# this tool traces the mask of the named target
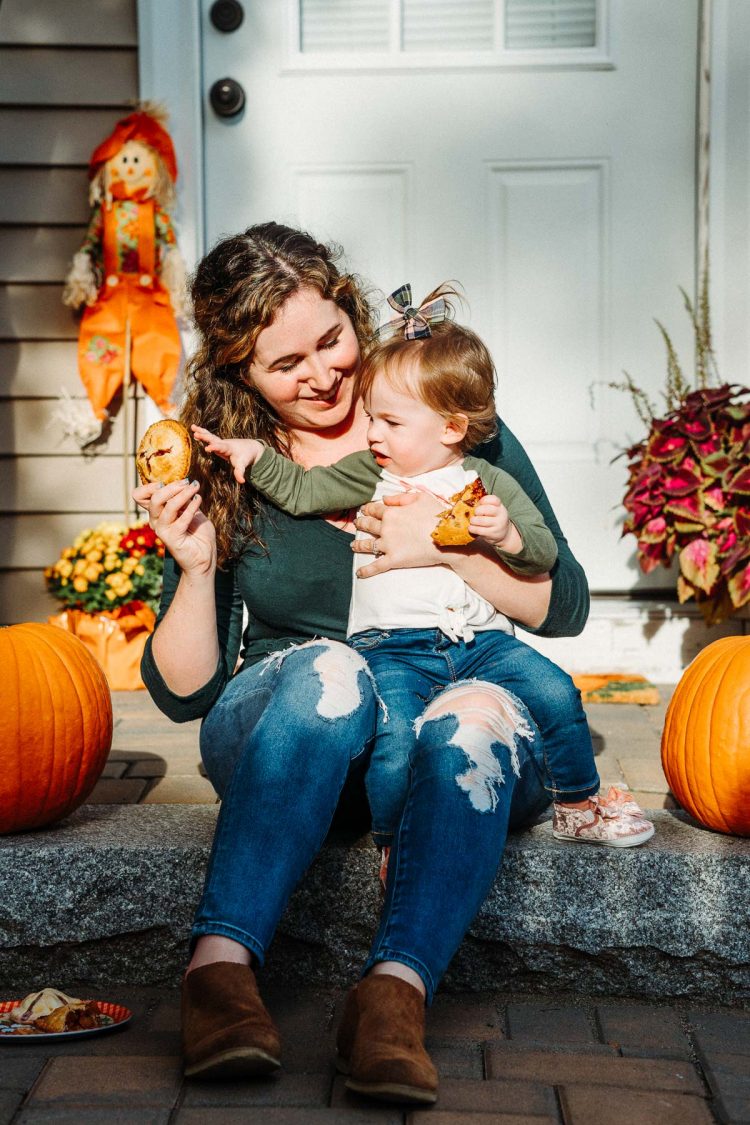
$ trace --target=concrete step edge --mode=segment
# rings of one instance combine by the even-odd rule
[[[627,995],[720,996],[731,1002],[750,997],[750,929],[741,916],[750,901],[750,841],[701,830],[681,812],[654,812],[657,835],[645,846],[628,850],[579,846],[554,841],[549,822],[510,837],[501,870],[451,969],[448,982],[464,988],[561,987]],[[0,838],[0,976],[8,985],[58,969],[70,978],[111,983],[164,983],[176,980],[184,963],[192,916],[200,894],[217,812],[216,806],[84,806],[65,822],[44,831]],[[269,973],[316,983],[352,978],[366,955],[380,909],[376,852],[366,841],[337,838],[326,845],[293,896],[269,955]]]

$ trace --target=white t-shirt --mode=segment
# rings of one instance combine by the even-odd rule
[[[357,578],[356,571],[375,559],[373,555],[355,554],[353,583],[347,632],[348,636],[370,629],[396,630],[438,628],[452,640],[471,641],[476,631],[497,630],[513,634],[513,624],[476,592],[447,565],[393,570],[368,578]],[[447,502],[477,477],[477,473],[456,463],[415,477],[401,478],[382,468],[372,499],[379,500],[386,496],[416,490],[426,490]],[[369,534],[357,531],[356,539],[370,538]]]

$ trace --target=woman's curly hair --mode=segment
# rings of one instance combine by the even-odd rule
[[[305,287],[315,289],[324,299],[334,301],[349,317],[362,347],[373,333],[373,311],[360,278],[336,268],[342,252],[338,247],[320,243],[307,233],[273,222],[252,226],[243,233],[223,239],[201,260],[191,281],[191,295],[199,345],[187,368],[187,394],[180,416],[185,425],[198,424],[223,437],[258,438],[282,454],[290,456],[290,432],[263,397],[246,379],[259,333],[269,325],[287,298]],[[238,556],[245,544],[261,542],[252,525],[260,500],[251,490],[237,486],[230,463],[214,458],[201,447],[195,449],[191,474],[199,481],[204,511],[216,528],[219,565]]]

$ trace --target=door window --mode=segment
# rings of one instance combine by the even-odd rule
[[[291,36],[289,63],[294,68],[356,69],[363,67],[467,66],[533,66],[568,65],[576,67],[607,64],[606,40],[607,0],[410,0],[289,0]]]

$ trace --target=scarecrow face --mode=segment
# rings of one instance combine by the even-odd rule
[[[127,196],[139,191],[149,195],[153,191],[157,172],[155,155],[152,149],[136,139],[126,142],[116,155],[106,162],[106,176],[110,190],[120,188]]]

